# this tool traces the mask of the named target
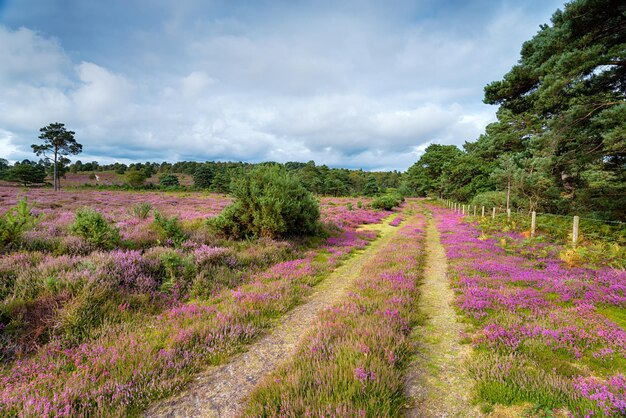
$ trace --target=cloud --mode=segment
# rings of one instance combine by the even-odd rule
[[[38,14],[27,13],[31,0],[8,4],[5,16],[13,16],[11,23],[0,27],[0,139],[2,153],[13,159],[32,158],[30,147],[40,127],[54,121],[65,122],[84,146],[85,157],[107,161],[191,159],[195,160],[300,161],[368,169],[407,169],[430,143],[456,144],[475,139],[494,118],[495,108],[481,104],[483,85],[500,77],[515,62],[520,46],[557,6],[539,0],[527,6],[505,1],[494,7],[491,1],[475,0],[452,7],[433,1],[420,2],[398,1],[390,8],[371,1],[277,3],[269,0],[244,7],[236,2],[156,1],[148,13],[135,2],[112,2],[109,14],[103,14],[100,6],[83,3],[72,12],[82,19],[67,21],[66,25],[53,24],[59,4],[39,10]],[[124,9],[124,21],[112,31],[112,17]],[[36,32],[24,25],[41,28]]]
[[[132,99],[132,95],[134,88],[133,84],[127,80],[123,76],[117,75],[104,68],[93,63],[82,62],[75,68],[80,82],[79,87],[70,94],[74,105],[75,111],[80,119],[88,123],[97,123],[105,119],[111,120],[128,111],[128,104]]]

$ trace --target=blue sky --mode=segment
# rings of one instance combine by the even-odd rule
[[[74,131],[85,152],[73,160],[113,162],[180,160],[303,161],[314,160],[319,164],[368,170],[407,169],[430,143],[461,145],[476,138],[494,118],[496,108],[482,104],[483,85],[502,77],[518,59],[521,44],[532,37],[563,2],[546,0],[390,1],[295,1],[109,0],[0,0],[0,156],[11,161],[34,157],[29,146],[37,141],[39,128],[58,120]]]

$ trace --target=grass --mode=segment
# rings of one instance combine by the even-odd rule
[[[580,260],[574,264],[562,259],[559,246],[535,240],[526,240],[515,232],[492,231],[493,236],[488,236],[480,224],[464,223],[460,216],[436,209],[453,274],[452,282],[457,291],[457,308],[469,320],[468,339],[475,347],[469,369],[476,384],[476,403],[500,409],[497,405],[517,407],[530,404],[538,408],[537,414],[569,413],[574,416],[620,416],[625,413],[626,389],[626,346],[625,317],[623,284],[626,277],[621,270],[597,265],[594,260]]]
[[[402,372],[410,359],[411,350],[408,336],[413,326],[423,319],[414,305],[419,293],[417,284],[421,276],[423,254],[421,246],[422,232],[414,228],[421,226],[423,221],[412,218],[374,260],[363,267],[362,276],[349,291],[347,300],[324,311],[313,329],[302,340],[295,356],[285,365],[265,379],[252,394],[244,416],[257,417],[292,416],[397,416],[405,403]]]

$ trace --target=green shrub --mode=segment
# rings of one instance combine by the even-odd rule
[[[145,171],[141,170],[136,170],[134,169],[126,172],[126,179],[128,184],[133,187],[138,187],[143,186],[147,178]]]
[[[253,169],[234,183],[232,192],[236,198],[234,203],[225,208],[221,215],[209,221],[211,225],[228,236],[237,237],[246,237],[250,236],[275,238],[292,235],[312,235],[318,233],[320,213],[319,204],[311,193],[302,185],[298,179],[282,168],[275,166],[261,166]]]
[[[8,210],[4,215],[0,216],[0,249],[17,242],[21,237],[23,233],[35,226],[42,216],[34,216],[31,212],[32,207],[28,205],[27,199],[24,198],[19,200],[16,206]]]
[[[119,242],[120,238],[118,230],[109,224],[102,214],[90,208],[79,208],[76,213],[74,222],[70,226],[70,233],[81,237],[91,244],[99,248],[108,249],[115,247]]]
[[[130,211],[133,216],[140,222],[144,221],[149,215],[149,213],[152,209],[152,205],[147,202],[141,202],[143,203],[138,203],[131,206]]]
[[[395,207],[397,207],[404,201],[404,197],[395,189],[388,189],[387,193],[374,199],[371,204],[372,208],[377,209],[391,210]]]
[[[175,187],[180,185],[179,179],[176,175],[169,173],[164,173],[166,174],[161,175],[159,179],[159,185],[165,187]]]
[[[168,241],[175,246],[179,246],[188,238],[181,227],[178,217],[174,216],[170,217],[165,216],[160,212],[155,210],[153,226],[157,232],[161,241]]]

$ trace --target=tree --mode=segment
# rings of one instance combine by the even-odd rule
[[[41,165],[25,163],[19,164],[17,163],[7,171],[6,176],[7,180],[21,183],[25,186],[44,183],[46,175],[45,167]]]
[[[441,197],[443,189],[440,180],[442,175],[447,167],[451,167],[455,160],[462,155],[462,151],[454,145],[447,145],[431,144],[426,148],[425,152],[415,164],[408,169],[407,174],[407,184],[411,192],[419,196],[425,196],[434,193]]]
[[[551,25],[542,25],[539,32],[523,45],[519,62],[499,81],[494,82],[485,87],[485,103],[500,105],[500,111],[506,111],[518,126],[523,126],[524,121],[534,120],[535,129],[528,139],[532,157],[542,159],[541,164],[530,164],[545,171],[541,174],[560,189],[557,194],[564,196],[568,203],[562,207],[580,207],[579,196],[599,195],[605,197],[594,201],[611,212],[616,199],[621,201],[621,208],[626,204],[625,190],[626,178],[626,25],[626,11],[623,0],[575,0],[566,4],[565,8],[554,13]],[[522,130],[517,129],[520,138],[524,137]],[[612,181],[594,181],[608,178]]]
[[[196,169],[193,175],[193,182],[195,187],[207,189],[211,187],[213,180],[215,176],[214,168],[206,163]]]
[[[41,145],[34,144],[30,145],[37,156],[43,155],[48,158],[47,153],[52,153],[52,158],[54,167],[53,176],[54,191],[60,190],[58,167],[60,157],[79,154],[82,150],[82,145],[76,142],[74,136],[75,132],[66,130],[65,124],[56,122],[58,123],[52,123],[47,126],[40,129],[41,135],[38,137],[45,142]]]
[[[366,196],[370,197],[378,195],[380,193],[380,189],[374,176],[370,175],[371,176],[368,176],[367,180],[363,189],[363,195]]]
[[[9,168],[9,163],[6,159],[2,158],[0,158],[0,180],[5,178],[6,175],[10,167]]]

